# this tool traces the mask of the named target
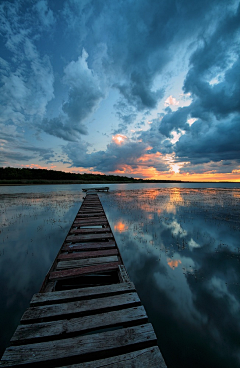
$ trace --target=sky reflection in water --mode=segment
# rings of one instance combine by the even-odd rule
[[[239,236],[240,226],[240,189],[233,190],[219,189],[187,189],[173,188],[171,189],[160,189],[111,192],[106,196],[101,195],[101,199],[112,228],[131,279],[135,284],[144,305],[157,333],[159,345],[169,367],[183,366],[188,367],[240,367],[240,322],[239,318],[240,306],[239,278],[240,252]]]
[[[239,235],[240,227],[240,189],[206,189],[174,188],[142,189],[132,190],[113,190],[99,195],[114,233],[128,272],[137,289],[158,337],[159,344],[169,368],[178,366],[191,367],[240,367],[240,323],[239,319],[240,305],[239,277],[240,253]],[[38,291],[45,275],[52,263],[80,206],[84,195],[77,186],[72,186],[70,190],[47,191],[43,193],[15,193],[2,195],[0,205],[2,230],[0,234],[0,265],[1,273],[0,284],[1,292],[0,307],[1,329],[1,351],[6,346],[33,294]]]
[[[56,256],[59,249],[64,240],[76,214],[80,206],[83,195],[80,193],[53,192],[51,193],[24,193],[18,194],[0,195],[0,221],[1,225],[0,240],[0,268],[1,272],[0,281],[0,288],[1,292],[0,303],[0,357],[18,324],[23,313],[28,306],[33,294],[39,291],[40,287],[47,272]]]

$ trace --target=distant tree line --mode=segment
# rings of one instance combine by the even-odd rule
[[[143,182],[148,183],[153,182],[157,183],[166,182],[182,182],[179,180],[152,180],[136,179],[132,177],[121,176],[115,175],[93,174],[87,173],[82,174],[74,173],[69,173],[60,171],[41,169],[30,168],[26,168],[0,167],[0,181],[8,180],[12,181],[25,180],[30,180],[28,181],[36,180],[59,181],[70,181],[93,182],[103,182],[107,183],[114,182],[136,182],[140,183]]]
[[[70,173],[59,171],[42,169],[28,168],[19,168],[5,167],[7,168],[0,167],[0,180],[59,180],[63,181],[65,180],[70,181],[74,180],[83,181],[90,182],[88,181],[101,182],[111,182],[115,181],[128,182],[138,182],[138,179],[131,178],[124,176],[106,175],[100,174],[95,174],[83,173],[85,174]]]

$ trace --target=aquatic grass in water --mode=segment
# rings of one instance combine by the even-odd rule
[[[228,189],[218,189],[164,188],[146,189],[152,187],[143,185],[131,191],[132,185],[124,186],[127,190],[113,190],[122,186],[111,186],[110,192],[99,194],[129,274],[137,289],[158,337],[158,343],[169,368],[178,366],[191,367],[240,367],[240,324],[239,320],[240,304],[239,280],[240,252],[239,236],[240,226],[240,190],[236,188]],[[1,350],[5,348],[33,294],[37,292],[68,231],[79,208],[84,195],[81,191],[81,186],[49,186],[44,193],[44,187],[20,188],[10,188],[11,194],[1,195],[0,207],[1,225],[0,243],[1,331]],[[18,193],[23,189],[32,193]]]
[[[1,292],[0,305],[1,330],[0,337],[0,357],[18,324],[23,313],[28,306],[31,299],[34,293],[38,292],[46,274],[51,266],[80,206],[82,199],[82,194],[77,194],[54,193],[28,194],[24,193],[16,195],[0,195],[0,220],[1,224],[0,243],[0,268],[1,272],[0,281],[0,288]]]

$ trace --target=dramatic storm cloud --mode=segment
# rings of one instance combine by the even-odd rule
[[[1,107],[0,124],[1,166],[40,165],[66,170],[124,174],[129,176],[168,179],[209,179],[240,180],[240,154],[239,150],[240,132],[240,63],[239,59],[240,41],[240,6],[237,0],[188,1],[184,0],[143,1],[85,0],[68,0],[62,1],[48,0],[3,1],[0,5],[0,37],[1,43],[0,66],[0,99]],[[115,138],[123,136],[122,142]]]

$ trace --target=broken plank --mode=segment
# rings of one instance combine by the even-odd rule
[[[62,270],[76,268],[87,267],[101,264],[105,264],[109,263],[116,262],[118,261],[118,257],[115,255],[114,256],[100,257],[95,257],[87,259],[70,260],[66,260],[60,261],[57,265],[56,270]]]
[[[140,300],[136,292],[131,292],[122,294],[99,298],[99,297],[86,300],[75,301],[64,303],[39,306],[31,307],[27,309],[23,315],[21,320],[21,324],[27,324],[35,322],[40,322],[50,320],[57,320],[76,317],[82,315],[89,315],[99,313],[103,311],[111,310],[116,309],[128,308],[129,306],[140,305]]]
[[[126,353],[129,349],[150,347],[156,343],[156,336],[150,323],[142,325],[135,326],[116,330],[65,339],[32,344],[28,345],[12,346],[6,349],[1,362],[1,366],[5,367],[30,364],[33,364],[37,367],[59,365],[69,364],[74,363],[79,363],[89,359],[94,355],[95,360],[103,356],[107,357],[110,355]]]
[[[68,242],[75,242],[88,241],[95,240],[100,239],[98,240],[107,239],[113,238],[113,234],[111,233],[102,233],[104,234],[98,233],[100,234],[89,234],[71,235],[67,236],[67,237],[65,241]]]
[[[76,364],[72,365],[63,366],[60,368],[121,368],[163,368],[167,368],[163,358],[157,345],[152,347],[135,351],[129,353],[111,357],[109,358],[96,360],[94,361]]]
[[[58,256],[58,260],[66,260],[81,259],[88,258],[105,256],[116,255],[119,253],[117,249],[112,249],[108,250],[104,250],[85,252],[79,252],[67,254],[68,253],[63,253]]]
[[[81,268],[75,268],[70,270],[66,270],[56,271],[50,272],[49,279],[53,281],[53,280],[58,281],[56,280],[66,279],[74,277],[84,275],[82,274],[87,274],[100,272],[104,272],[116,269],[118,269],[118,265],[122,264],[120,263],[122,262],[112,262],[114,263],[104,264],[98,265]]]
[[[11,345],[20,345],[38,342],[60,339],[70,337],[77,334],[86,333],[101,328],[117,327],[120,326],[126,327],[132,325],[142,324],[147,322],[147,316],[143,306],[138,306],[136,307],[107,312],[94,315],[75,318],[71,318],[70,320],[65,320],[46,322],[24,325],[19,325],[11,340]]]
[[[30,306],[35,306],[39,305],[65,303],[70,301],[79,300],[100,297],[108,296],[117,294],[121,294],[132,291],[135,291],[134,283],[130,282],[128,283],[123,283],[115,284],[100,286],[89,287],[77,289],[61,291],[57,291],[44,293],[38,293],[34,295],[30,303]]]

